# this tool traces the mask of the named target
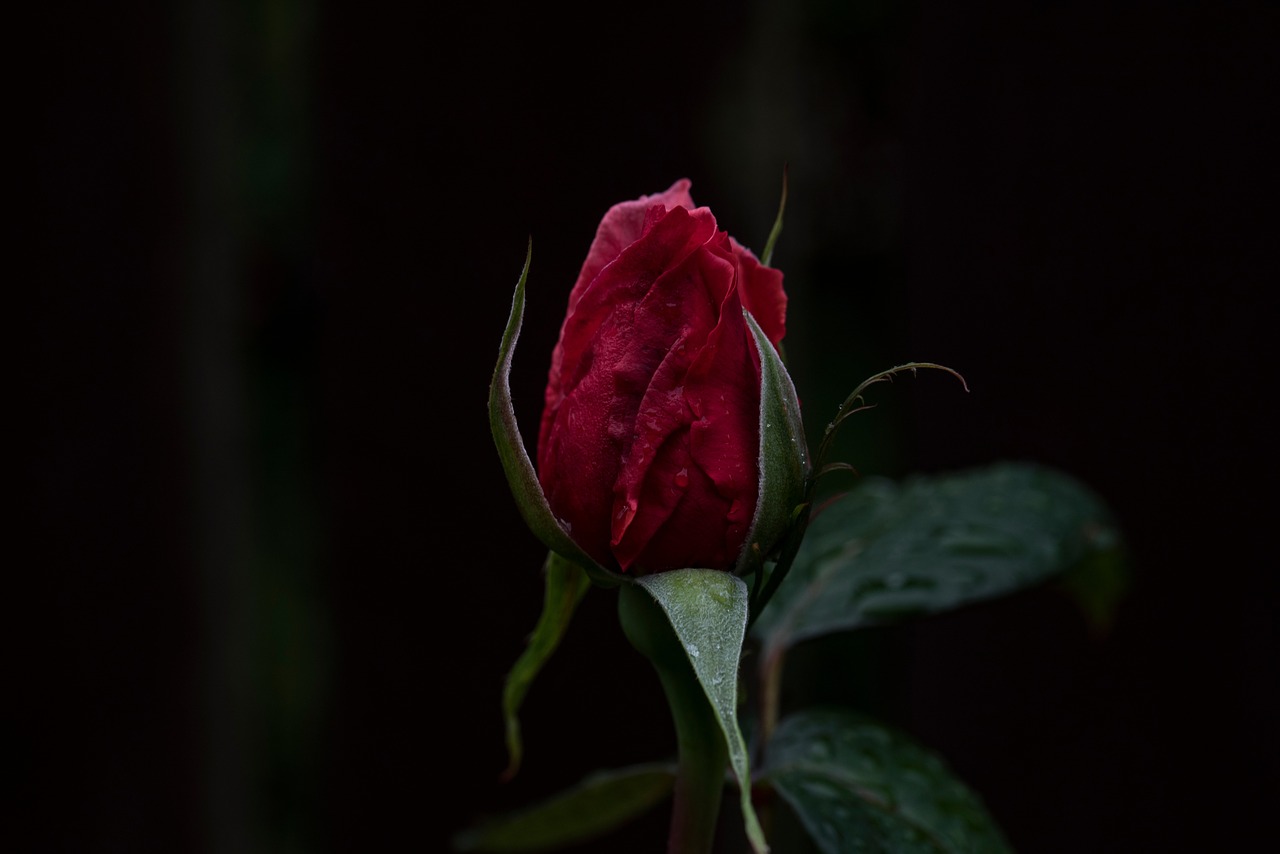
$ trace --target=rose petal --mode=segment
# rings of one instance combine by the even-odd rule
[[[739,262],[739,292],[742,304],[751,314],[775,348],[785,335],[787,297],[783,287],[783,275],[781,271],[762,265],[751,251],[730,238],[732,249]]]
[[[634,332],[638,308],[665,270],[676,269],[717,231],[710,211],[677,208],[654,222],[649,231],[627,248],[596,277],[562,327],[560,371],[549,380],[538,446],[538,475],[554,513],[571,526],[571,535],[586,552],[606,566],[615,564],[610,551],[611,527],[608,510],[613,504],[613,487],[630,444],[635,417],[651,378],[669,346],[679,334],[679,327],[665,332],[655,325],[650,311],[643,336]]]
[[[634,337],[647,343],[638,345],[648,352],[653,341],[667,352],[647,353],[649,359],[658,354],[662,361],[637,373],[648,384],[633,421],[633,440],[626,453],[615,490],[612,544],[619,563],[625,569],[643,553],[650,538],[665,524],[681,498],[682,489],[674,488],[678,474],[693,464],[690,455],[688,430],[693,414],[685,399],[686,374],[718,322],[724,296],[732,293],[734,266],[729,259],[704,247],[658,279],[635,313]],[[706,552],[701,544],[689,543],[690,556]],[[704,525],[700,539],[706,540],[714,527]]]
[[[575,388],[588,370],[599,361],[599,354],[593,353],[604,320],[620,308],[630,311],[632,306],[640,301],[662,272],[675,266],[715,234],[716,223],[709,210],[703,208],[692,211],[676,208],[655,222],[648,232],[624,250],[584,291],[578,305],[566,317],[553,356],[545,397],[545,406],[539,436],[539,449],[543,447],[561,401],[568,390]],[[543,469],[545,454],[539,450],[539,471]],[[624,331],[620,336],[629,337]]]
[[[653,206],[661,205],[668,210],[678,206],[691,210],[695,207],[689,192],[691,182],[687,179],[680,179],[664,192],[643,196],[635,200],[619,203],[610,208],[603,217],[569,298],[569,312],[573,311],[580,295],[605,266],[619,256],[623,250],[634,243],[641,237],[646,215]]]
[[[760,369],[742,313],[737,290],[725,298],[720,321],[688,372],[684,393],[696,417],[690,429],[690,449],[697,467],[705,473],[729,506],[725,515],[724,546],[731,562],[735,560],[745,538],[756,502],[758,487],[757,461],[759,445]]]
[[[744,306],[775,345],[785,334],[786,297],[780,272],[768,268],[718,227],[709,209],[694,207],[683,178],[661,193],[613,206],[603,219],[574,288],[549,371],[538,448],[538,475],[552,508],[578,544],[599,562],[642,574],[693,566],[731,568],[737,561],[755,509],[758,487],[760,365],[743,313]]]

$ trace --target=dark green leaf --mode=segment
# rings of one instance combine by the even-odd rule
[[[510,779],[518,771],[522,756],[522,747],[518,711],[532,681],[559,644],[575,610],[589,586],[589,580],[582,568],[564,559],[554,552],[550,552],[544,566],[545,584],[543,610],[525,649],[509,673],[504,687],[503,707],[509,763],[503,775],[505,779]]]
[[[533,852],[548,851],[600,837],[644,813],[670,796],[675,780],[674,765],[646,764],[597,774],[587,778],[574,788],[546,801],[515,813],[488,821],[455,837],[453,841],[454,849],[460,852]]]
[[[917,852],[960,854],[1002,854],[1011,850],[978,796],[953,776],[942,760],[907,737],[853,712],[839,709],[813,709],[782,720],[768,748],[762,782],[772,786],[789,805],[824,854],[843,854],[854,851],[870,854],[913,854]]]
[[[1038,584],[1074,566],[1085,556],[1116,547],[1119,538],[1099,497],[1064,473],[1034,465],[1003,463],[986,468],[942,476],[912,478],[900,485],[881,479],[868,479],[813,518],[790,575],[753,626],[753,634],[775,652],[807,638],[952,609]]]
[[[747,749],[737,721],[737,696],[738,672],[748,613],[748,594],[745,581],[728,572],[704,569],[682,569],[639,577],[637,581],[657,602],[666,614],[715,712],[726,740],[731,766],[739,782],[742,809],[748,837],[757,852],[767,851],[767,846],[750,798],[750,779]]]
[[[513,354],[522,323],[526,284],[531,254],[531,244],[514,294],[512,308],[500,347],[499,359],[491,381],[489,401],[489,421],[501,462],[520,512],[532,532],[550,549],[583,567],[596,583],[606,586],[613,586],[619,583],[615,573],[597,564],[577,546],[555,517],[545,497],[519,431],[510,392],[509,378]]]

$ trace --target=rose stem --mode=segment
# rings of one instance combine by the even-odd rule
[[[638,585],[625,583],[620,590],[619,613],[624,632],[634,647],[648,658],[656,669],[671,709],[677,737],[678,762],[667,854],[711,854],[728,764],[725,738],[706,694],[665,613],[649,593]]]

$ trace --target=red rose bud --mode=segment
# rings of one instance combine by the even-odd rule
[[[786,303],[781,272],[767,267],[718,227],[710,210],[693,205],[687,180],[679,180],[665,192],[616,205],[604,216],[568,302],[568,309],[552,359],[538,444],[537,474],[550,509],[576,544],[601,566],[639,574],[691,567],[733,570],[739,564],[750,531],[764,526],[771,541],[781,535],[776,519],[788,519],[808,464],[792,387],[774,349],[784,336]],[[761,502],[762,473],[761,429],[785,445],[785,476],[774,478]],[[762,415],[762,356],[766,360],[765,409]],[[775,545],[752,536],[765,555]],[[757,502],[780,505],[760,513]]]

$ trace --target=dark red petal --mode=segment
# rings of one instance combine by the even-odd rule
[[[607,510],[612,500],[612,485],[617,475],[619,455],[617,446],[607,438],[612,390],[605,376],[590,372],[582,383],[560,402],[553,421],[546,425],[539,447],[538,476],[549,504],[555,516],[565,524],[572,539],[602,566],[613,566],[613,560],[609,542],[610,532]]]
[[[718,321],[724,295],[731,292],[735,268],[728,258],[702,249],[661,277],[636,311],[634,331],[648,362],[635,376],[647,384],[632,426],[632,435],[615,490],[612,543],[620,564],[625,568],[643,552],[649,539],[668,519],[684,491],[676,483],[689,465],[687,433],[692,414],[683,394],[687,371]],[[662,360],[656,367],[651,363],[655,355]]]
[[[690,428],[690,449],[697,467],[705,472],[719,494],[729,504],[724,525],[724,545],[732,563],[743,543],[755,508],[759,483],[758,469],[760,400],[759,395],[760,367],[743,315],[737,292],[729,292],[722,309],[720,322],[691,366],[686,380],[685,393],[696,418]]]
[[[623,250],[641,237],[646,215],[653,206],[660,205],[669,210],[679,205],[691,211],[694,207],[689,191],[691,183],[688,179],[679,179],[664,192],[643,196],[638,199],[617,204],[608,210],[597,229],[596,234],[569,298],[569,312],[573,311],[581,294],[605,266],[616,258]]]
[[[594,352],[601,325],[618,310],[630,312],[664,271],[673,267],[707,241],[716,231],[715,219],[707,209],[688,210],[677,208],[655,222],[649,231],[625,249],[584,291],[578,305],[565,319],[553,357],[545,398],[545,405],[539,435],[539,471],[544,466],[547,435],[561,401],[582,379],[585,374],[601,362],[600,354]],[[642,390],[635,393],[637,406]],[[612,370],[611,361],[602,367]],[[618,336],[634,337],[623,331]]]
[[[713,216],[704,209],[691,212],[678,207],[655,222],[649,232],[626,249],[596,277],[562,327],[558,381],[549,382],[538,447],[538,475],[554,514],[570,526],[570,534],[583,549],[606,565],[613,563],[609,550],[613,490],[622,461],[630,447],[635,417],[651,378],[681,330],[680,324],[664,326],[654,305],[671,312],[656,295],[648,308],[641,307],[666,270],[676,269],[717,231]],[[636,331],[637,314],[643,332]],[[705,312],[714,317],[714,305]]]
[[[748,335],[736,289],[729,287],[725,277],[734,274],[732,254],[714,241],[699,256],[699,281],[724,293],[715,323],[683,373],[683,407],[676,406],[668,389],[672,381],[665,370],[656,374],[637,423],[637,434],[643,438],[620,473],[614,520],[613,547],[620,564],[644,573],[691,566],[728,569],[736,562],[754,512],[758,483],[759,368]],[[659,404],[653,408],[668,417],[649,424],[643,416],[651,400]],[[680,419],[669,417],[678,410]]]
[[[730,238],[732,249],[739,262],[739,293],[742,304],[760,326],[768,339],[777,347],[785,334],[787,297],[783,287],[783,275],[781,271],[762,265],[753,253]]]
[[[734,565],[745,534],[739,535],[737,545],[730,547],[722,525],[717,521],[726,519],[730,513],[730,504],[722,498],[706,474],[694,463],[676,470],[672,477],[687,484],[667,523],[657,530],[630,567],[637,575],[689,567],[730,569]],[[659,500],[658,491],[671,488],[672,480],[662,481],[656,477],[648,480],[641,496],[642,504]],[[674,465],[675,457],[668,457]]]
[[[569,296],[565,323],[572,316],[582,295],[602,269],[615,259],[623,250],[641,237],[656,208],[659,215],[679,205],[691,211],[694,206],[688,190],[692,183],[687,179],[680,179],[664,192],[643,196],[638,199],[614,205],[603,217],[587,256]],[[564,330],[562,326],[560,339],[553,349],[546,393],[546,405],[554,408],[561,396]]]

